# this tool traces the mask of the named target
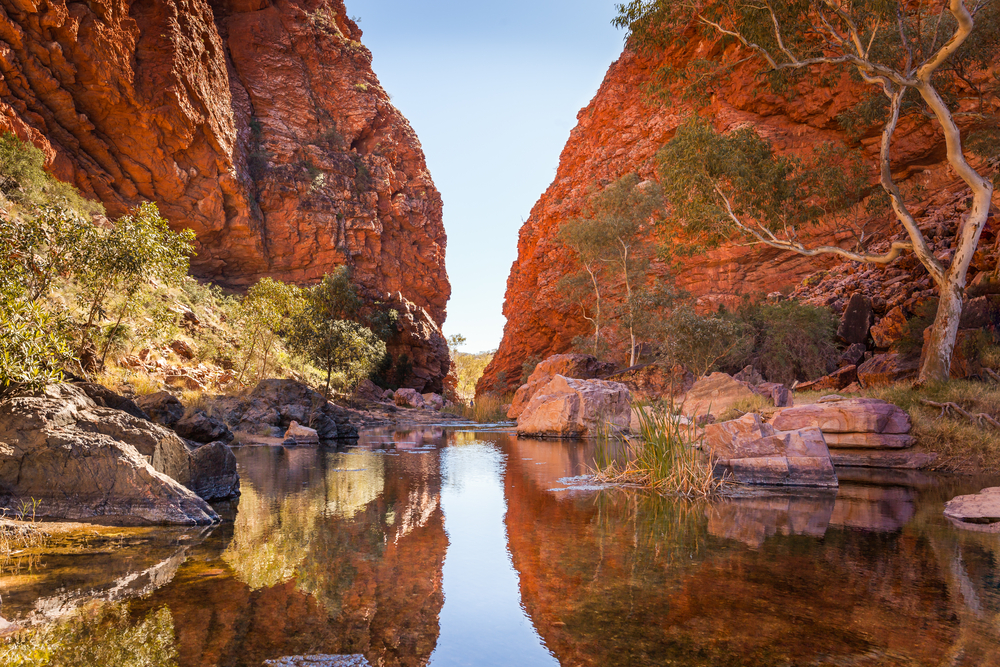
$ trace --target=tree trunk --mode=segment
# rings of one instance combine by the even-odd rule
[[[936,317],[932,328],[924,361],[919,373],[919,382],[923,384],[949,380],[951,361],[962,311],[962,289],[955,284],[943,285],[939,289],[939,303]]]

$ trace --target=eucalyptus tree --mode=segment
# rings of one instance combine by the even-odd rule
[[[568,295],[580,305],[583,316],[594,328],[594,355],[598,354],[605,305],[610,305],[612,313],[627,331],[630,344],[629,366],[635,365],[637,353],[638,312],[652,245],[647,237],[651,230],[653,218],[659,207],[658,186],[651,182],[642,182],[636,174],[627,174],[590,196],[586,216],[569,220],[559,229],[559,238],[576,256],[583,273],[576,276],[570,275],[563,283]],[[620,287],[619,293],[608,299],[614,287]]]
[[[722,233],[738,232],[756,243],[807,256],[835,254],[850,260],[884,265],[911,251],[929,272],[939,294],[939,305],[919,381],[947,380],[962,308],[962,300],[968,269],[990,210],[994,184],[986,175],[1000,157],[995,107],[999,85],[991,67],[1000,53],[1000,11],[997,0],[946,0],[942,3],[890,0],[714,0],[678,3],[665,0],[633,0],[619,7],[618,23],[629,28],[636,46],[654,47],[692,27],[741,45],[743,60],[754,59],[767,71],[781,75],[798,73],[810,86],[824,86],[822,72],[832,67],[847,67],[857,81],[870,85],[875,94],[863,106],[867,120],[881,125],[877,178],[906,237],[880,252],[826,245],[808,245],[799,238],[798,227],[819,218],[812,196],[822,196],[807,165],[776,155],[766,141],[746,127],[721,137],[709,125],[693,121],[681,129],[660,158],[666,193],[678,215]],[[950,264],[934,255],[893,173],[892,153],[900,118],[911,114],[917,122],[935,122],[944,139],[949,166],[971,191],[971,206],[958,227]],[[976,169],[963,149],[963,132],[971,148],[984,158]]]

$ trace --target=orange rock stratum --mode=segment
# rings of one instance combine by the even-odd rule
[[[446,237],[442,222],[442,200],[428,172],[420,143],[406,119],[394,108],[371,68],[371,56],[341,0],[96,0],[86,3],[61,0],[0,0],[0,131],[10,131],[45,151],[54,174],[103,202],[110,215],[119,215],[143,200],[155,201],[173,226],[196,231],[198,253],[191,263],[194,274],[239,289],[266,275],[301,284],[313,283],[337,265],[351,265],[356,280],[370,290],[398,298],[411,325],[390,348],[409,355],[414,370],[408,382],[419,389],[438,387],[448,367],[447,349],[440,331],[451,290],[445,268]]]
[[[504,311],[507,321],[499,349],[476,389],[480,392],[513,390],[520,382],[523,362],[570,350],[574,337],[589,333],[589,327],[577,310],[565,302],[558,285],[560,278],[575,269],[572,254],[557,240],[557,232],[565,221],[583,214],[589,192],[633,171],[643,178],[654,178],[653,155],[670,139],[693,106],[682,94],[683,80],[669,85],[670,104],[651,101],[646,89],[655,72],[663,63],[682,71],[686,63],[699,59],[717,59],[730,65],[730,76],[698,110],[722,131],[750,123],[782,153],[803,156],[825,142],[844,142],[847,136],[836,118],[870,93],[870,89],[852,82],[845,69],[824,71],[824,85],[817,87],[804,80],[778,95],[753,75],[760,67],[737,46],[705,41],[692,32],[655,58],[639,55],[628,48],[611,67],[595,97],[578,115],[578,123],[565,146],[554,181],[538,201],[519,233],[518,254],[508,279]],[[678,260],[672,270],[677,286],[698,298],[699,306],[706,310],[737,303],[742,296],[764,295],[794,286],[806,276],[839,263],[830,257],[810,258],[761,247],[734,243]],[[943,137],[934,123],[915,124],[912,118],[901,121],[894,144],[893,167],[905,190],[919,192],[921,201],[911,206],[920,221],[961,200],[965,190],[945,162]],[[802,234],[804,240],[847,244],[848,234],[824,222]],[[879,127],[872,127],[859,143],[874,165],[879,146]],[[898,226],[888,213],[870,221],[869,231],[894,231]],[[654,262],[649,277],[655,281],[667,268]]]

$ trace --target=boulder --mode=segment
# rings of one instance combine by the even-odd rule
[[[185,408],[177,398],[168,392],[163,391],[138,397],[135,402],[140,409],[155,423],[171,428],[184,416]]]
[[[370,380],[366,378],[360,381],[355,388],[354,393],[355,398],[365,401],[379,402],[383,400],[383,390]]]
[[[733,378],[741,382],[746,383],[751,386],[756,386],[762,384],[764,380],[763,376],[751,365],[747,365],[739,372],[734,375]]]
[[[785,385],[778,383],[763,382],[752,388],[753,392],[770,400],[776,408],[791,407],[793,403],[792,393]]]
[[[631,422],[630,393],[625,385],[611,381],[574,379],[557,375],[537,391],[518,418],[517,434],[547,437],[594,437],[602,427],[623,431],[628,430]]]
[[[738,381],[724,373],[716,372],[697,381],[687,393],[681,406],[681,411],[684,415],[695,418],[710,414],[717,415],[724,413],[738,403],[753,399],[754,393],[746,383]]]
[[[669,369],[656,363],[628,369],[605,378],[608,380],[621,383],[628,387],[634,399],[647,401],[668,400],[686,393],[694,383],[695,379],[692,373],[680,366],[676,366]]]
[[[861,343],[856,343],[848,346],[842,354],[839,360],[839,366],[855,366],[859,364],[864,357],[867,350],[865,345]]]
[[[82,390],[98,406],[122,411],[139,419],[150,420],[150,416],[132,400],[118,394],[102,385],[94,383],[79,382],[73,384]]]
[[[795,389],[800,392],[811,391],[838,391],[856,382],[858,378],[856,366],[846,366],[838,369],[832,373],[819,379],[797,385]]]
[[[807,428],[818,428],[825,433],[859,433],[904,434],[909,433],[911,426],[909,415],[897,406],[879,399],[863,398],[834,400],[822,403],[802,405],[780,411],[772,418],[771,423],[776,430],[786,431]]]
[[[851,298],[843,314],[837,333],[838,338],[849,344],[864,343],[867,339],[873,319],[872,301],[860,293],[855,293]]]
[[[919,361],[908,356],[894,353],[876,355],[861,364],[857,369],[858,380],[860,385],[865,388],[890,385],[899,382],[916,378],[919,372]]]
[[[408,388],[401,388],[395,391],[394,401],[396,405],[400,407],[413,408],[417,409],[426,407],[423,396],[414,389]]]
[[[877,323],[872,327],[870,332],[876,348],[887,349],[894,346],[905,337],[906,331],[907,319],[901,306],[897,306],[891,310]]]
[[[294,380],[268,379],[258,384],[248,397],[225,399],[219,403],[225,415],[225,422],[236,430],[249,433],[268,432],[280,438],[293,420],[316,430],[321,441],[358,437],[357,430],[350,422],[351,413],[335,405],[307,386]]]
[[[289,445],[319,445],[319,436],[316,430],[302,426],[297,421],[292,421],[284,436],[284,444]]]
[[[195,355],[189,344],[184,341],[178,339],[171,342],[169,346],[172,351],[180,358],[186,360],[192,360]]]
[[[434,393],[425,393],[421,395],[424,400],[426,406],[434,410],[439,411],[445,406],[445,400],[441,395]]]
[[[390,389],[386,389],[382,395],[383,400],[390,401],[394,401],[395,392]]]
[[[746,484],[763,485],[836,487],[838,482],[826,443],[819,429],[809,428],[786,432],[778,432],[769,424],[762,422],[759,415],[750,413],[738,419],[706,426],[702,446],[711,454],[717,474],[730,476],[738,482]]]
[[[963,306],[959,329],[983,329],[1000,325],[1000,297],[993,295],[969,299]]]
[[[527,406],[536,392],[547,384],[556,376],[579,379],[590,379],[608,376],[614,371],[614,364],[598,361],[596,357],[590,355],[576,354],[556,354],[539,363],[529,377],[528,381],[517,390],[512,401],[511,407],[507,414],[509,419],[517,419]]]
[[[858,449],[848,449],[830,448],[831,460],[836,467],[849,467],[916,470],[928,467],[937,459],[937,454],[933,453],[895,450],[889,451]]]
[[[196,409],[190,414],[182,418],[174,424],[173,430],[183,438],[200,443],[209,443],[218,441],[229,443],[234,439],[234,435],[224,422],[210,416],[202,410]]]
[[[957,525],[975,530],[984,530],[988,532],[1000,532],[1000,487],[989,487],[975,494],[957,496],[945,504],[944,514]]]
[[[185,485],[204,500],[220,500],[240,495],[240,483],[235,455],[230,447],[225,442],[215,441],[190,449],[189,475]]]
[[[206,469],[195,448],[189,448],[177,435],[161,427],[118,410],[99,406],[79,388],[66,384],[50,386],[35,395],[17,395],[0,401],[0,501],[10,507],[21,499],[33,498],[41,502],[37,513],[43,517],[76,520],[91,520],[121,524],[207,524],[220,520],[214,510],[185,484],[203,490],[203,477],[217,477],[218,468]],[[228,473],[238,482],[233,457]]]

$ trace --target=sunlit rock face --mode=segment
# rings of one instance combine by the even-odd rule
[[[412,326],[399,346],[432,350],[427,375],[441,376],[438,347],[450,286],[445,268],[446,237],[442,222],[442,201],[426,166],[420,142],[405,118],[394,108],[371,68],[371,53],[360,43],[361,31],[348,17],[343,0],[154,1],[111,0],[103,3],[29,2],[4,3],[0,16],[0,126],[44,150],[56,175],[104,203],[109,213],[117,216],[143,200],[155,201],[175,228],[191,228],[197,233],[197,255],[192,262],[193,273],[233,287],[246,287],[265,275],[302,284],[315,282],[337,265],[352,266],[356,281],[382,295],[397,295],[430,322],[430,333]]]
[[[673,46],[658,58],[640,56],[627,48],[609,69],[595,98],[577,114],[578,122],[562,152],[556,177],[535,205],[519,233],[518,255],[509,275],[503,313],[507,320],[501,345],[478,386],[478,392],[516,390],[525,360],[570,351],[574,337],[592,334],[591,325],[582,318],[579,307],[566,303],[558,280],[575,269],[572,254],[557,240],[558,229],[568,220],[585,214],[585,202],[594,187],[601,187],[626,174],[636,172],[644,179],[654,178],[654,156],[695,108],[685,100],[682,81],[670,85],[665,97],[674,101],[666,105],[651,101],[646,90],[657,69],[665,63],[680,71],[691,61],[719,56],[733,66],[710,100],[698,110],[721,131],[751,124],[783,154],[806,156],[825,142],[841,142],[848,138],[836,117],[854,106],[872,91],[851,81],[845,70],[831,70],[832,88],[811,89],[808,83],[796,84],[780,95],[753,77],[754,62],[737,63],[749,54],[734,47],[706,41],[693,33],[679,36]],[[755,298],[795,285],[808,275],[839,263],[830,257],[810,258],[746,244],[739,241],[705,252],[675,257],[674,276],[678,287],[697,297],[700,307],[707,310],[738,303],[744,294]],[[912,119],[904,119],[898,128],[893,152],[894,172],[906,192],[918,192],[922,202],[912,208],[920,218],[961,197],[964,190],[945,163],[943,138],[932,122],[916,127]],[[843,243],[844,239],[828,220],[801,234],[803,242]],[[879,139],[872,133],[860,142],[868,158],[876,159]],[[869,234],[895,227],[886,214],[869,222]],[[669,270],[655,261],[648,272],[651,280],[661,279]],[[960,216],[961,207],[948,209]]]

